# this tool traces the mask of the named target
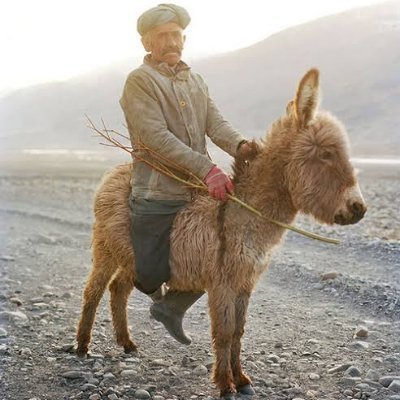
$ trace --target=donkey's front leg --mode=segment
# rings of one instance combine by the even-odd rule
[[[234,300],[236,296],[231,290],[220,287],[208,291],[209,301],[209,307],[211,319],[212,337],[214,352],[214,356],[213,379],[220,391],[221,398],[228,400],[233,400],[235,397],[236,390],[233,378],[231,366],[231,350],[232,340],[235,329],[235,307]]]
[[[250,395],[254,395],[255,393],[252,387],[250,379],[242,370],[240,359],[241,347],[241,339],[243,335],[246,319],[246,315],[249,302],[250,293],[244,292],[235,297],[235,319],[236,321],[231,350],[231,365],[234,381],[237,389],[241,394]]]

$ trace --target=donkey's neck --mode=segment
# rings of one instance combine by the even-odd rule
[[[266,147],[249,166],[246,175],[240,178],[236,186],[236,195],[241,199],[258,210],[266,217],[285,223],[292,223],[295,217],[297,212],[292,202],[285,180],[285,166],[287,158],[286,155],[279,152],[274,152],[273,149]],[[276,238],[272,242],[279,241],[284,232],[284,229],[274,224],[268,223],[265,219],[259,226],[260,234],[267,234],[270,240],[274,237]],[[249,221],[257,217],[246,210],[241,210],[241,219],[246,219],[245,214]]]

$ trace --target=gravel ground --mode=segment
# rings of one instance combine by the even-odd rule
[[[212,360],[209,322],[205,295],[188,313],[184,326],[192,334],[193,344],[186,347],[172,340],[159,324],[148,316],[149,299],[135,291],[129,302],[130,330],[140,348],[138,355],[125,355],[113,338],[107,295],[102,299],[97,316],[90,356],[81,360],[71,353],[80,310],[81,295],[90,266],[91,201],[102,171],[94,169],[87,175],[70,170],[48,173],[32,170],[3,172],[0,178],[0,400],[88,399],[92,400],[143,399],[163,400],[172,399],[214,399],[218,393],[209,376]],[[400,170],[374,168],[361,170],[360,181],[369,209],[364,221],[349,227],[322,227],[305,217],[298,218],[298,225],[341,240],[341,246],[319,243],[289,232],[285,244],[258,285],[251,301],[243,344],[243,365],[253,380],[257,394],[252,399],[327,399],[332,400],[349,399],[400,400],[400,209],[398,199],[400,191]]]

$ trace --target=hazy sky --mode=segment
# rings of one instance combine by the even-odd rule
[[[65,79],[100,66],[105,66],[126,58],[139,59],[144,55],[136,29],[136,19],[143,11],[160,3],[162,1],[135,0],[8,0],[0,2],[0,46],[1,52],[0,75],[0,95],[15,88],[42,82]],[[263,39],[273,33],[293,25],[309,21],[316,18],[356,7],[382,2],[381,0],[194,0],[176,0],[176,4],[186,7],[191,15],[192,21],[186,32],[187,40],[184,56],[186,60],[245,47]]]

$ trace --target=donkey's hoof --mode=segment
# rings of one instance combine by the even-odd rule
[[[75,351],[75,354],[79,357],[81,358],[86,357],[86,356],[88,352],[88,347],[84,346],[78,346]]]
[[[136,345],[132,342],[128,343],[130,344],[124,345],[124,352],[127,354],[133,353],[137,353],[138,349]]]
[[[247,384],[242,386],[241,385],[238,389],[238,392],[241,394],[249,396],[251,396],[255,395],[255,391],[252,385],[251,384]]]
[[[235,400],[236,398],[235,393],[229,392],[227,393],[226,393],[220,397],[220,400]]]

